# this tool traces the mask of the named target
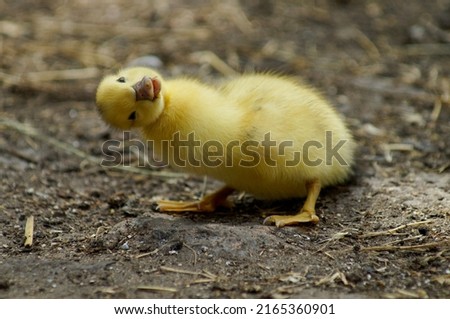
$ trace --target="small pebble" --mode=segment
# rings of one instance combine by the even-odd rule
[[[158,69],[163,67],[163,62],[157,56],[153,55],[149,55],[141,57],[140,57],[133,60],[127,64],[127,67],[146,67],[151,68]]]
[[[410,37],[413,41],[418,42],[422,42],[424,39],[426,35],[426,32],[424,27],[419,25],[414,25],[410,27],[409,32]]]

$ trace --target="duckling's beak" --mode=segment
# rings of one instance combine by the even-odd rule
[[[161,88],[161,84],[159,80],[155,77],[156,78],[151,78],[147,76],[144,76],[141,80],[134,84],[132,87],[134,89],[136,96],[136,101],[145,100],[154,101],[158,96],[160,92]]]

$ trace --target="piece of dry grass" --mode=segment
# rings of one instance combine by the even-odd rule
[[[197,257],[198,259],[196,251],[190,246],[185,243],[183,243],[183,246],[190,250],[193,254],[194,257],[193,264],[195,266],[197,262]]]
[[[24,242],[24,246],[28,248],[32,246],[33,242],[34,222],[34,216],[32,215],[27,218],[25,226],[24,238],[25,238]]]
[[[359,250],[361,251],[405,251],[409,250],[413,251],[418,250],[426,250],[436,248],[446,248],[450,247],[450,240],[442,240],[442,241],[426,243],[417,245],[395,246],[391,243],[391,244],[376,246],[363,247]]]
[[[203,270],[202,272],[189,271],[189,270],[174,268],[165,266],[161,266],[160,269],[163,271],[177,273],[192,275],[205,277],[208,279],[212,280],[216,280],[217,278],[217,276],[213,274],[208,271]]]
[[[15,157],[27,162],[34,164],[38,164],[39,161],[31,156],[27,155],[16,150],[12,148],[0,146],[0,151],[7,153]]]
[[[0,127],[3,126],[17,131],[20,133],[33,138],[50,145],[66,153],[77,157],[92,164],[98,165],[99,166],[106,170],[113,170],[124,171],[126,172],[153,176],[161,178],[179,178],[185,176],[185,174],[175,173],[176,172],[156,171],[130,166],[119,165],[112,167],[105,167],[101,165],[102,159],[92,156],[77,148],[67,143],[62,142],[50,136],[44,134],[30,125],[28,125],[21,123],[9,118],[0,119]]]
[[[340,271],[337,271],[332,274],[324,277],[315,282],[315,286],[320,286],[322,285],[334,283],[336,280],[340,280],[344,285],[348,286],[350,284],[349,283],[344,273]]]
[[[150,291],[165,292],[169,292],[174,293],[178,292],[178,289],[170,287],[157,286],[153,285],[140,285],[135,288],[138,290]]]
[[[349,235],[349,232],[338,232],[334,234],[329,238],[324,241],[325,242],[317,251],[317,252],[321,252],[322,251],[328,246],[332,243],[336,242],[342,239],[346,236]],[[333,259],[334,258],[330,255],[326,253],[325,253],[327,256]]]
[[[214,52],[210,51],[201,51],[192,53],[190,57],[197,63],[202,64],[208,64],[216,70],[221,73],[225,76],[229,76],[230,77],[239,75],[239,73],[217,56]]]
[[[357,236],[360,238],[368,238],[380,236],[393,235],[404,235],[398,233],[399,230],[403,230],[409,227],[418,227],[427,224],[433,223],[437,220],[427,220],[425,221],[415,222],[402,225],[389,229],[381,231],[374,232],[370,232]]]
[[[393,143],[391,144],[386,144],[382,145],[382,150],[383,148],[385,158],[388,163],[391,163],[393,160],[392,151],[410,152],[414,150],[414,146],[412,144],[398,143]]]
[[[398,289],[393,292],[384,294],[384,298],[394,299],[403,298],[420,298],[424,299],[429,298],[429,297],[426,291],[422,289],[412,290]]]

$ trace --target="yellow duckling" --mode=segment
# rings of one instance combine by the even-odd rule
[[[315,212],[315,204],[321,188],[345,181],[351,170],[355,145],[351,134],[333,107],[314,90],[291,78],[268,74],[249,74],[230,80],[219,86],[210,86],[188,78],[165,80],[159,74],[150,68],[127,68],[114,75],[106,76],[97,88],[96,103],[104,121],[114,127],[125,129],[139,128],[146,139],[153,141],[154,152],[175,168],[190,173],[209,176],[224,182],[226,186],[198,201],[188,202],[158,201],[160,211],[171,212],[191,211],[196,212],[213,212],[218,206],[227,204],[227,197],[235,190],[244,191],[264,199],[278,199],[306,197],[304,205],[296,215],[275,215],[267,217],[264,222],[279,227],[307,222],[317,223],[319,219]]]

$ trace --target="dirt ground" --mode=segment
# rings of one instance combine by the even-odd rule
[[[107,0],[93,1],[22,1],[0,0],[0,298],[450,298],[450,111],[450,0],[383,1],[322,0],[178,1]],[[210,82],[236,72],[273,70],[301,77],[320,89],[347,119],[359,145],[354,176],[347,184],[323,190],[318,203],[319,224],[280,228],[262,225],[264,216],[274,212],[292,214],[301,206],[301,200],[274,202],[260,201],[247,194],[234,194],[235,207],[212,214],[160,214],[154,201],[161,198],[190,199],[217,188],[221,183],[200,177],[170,175],[171,169],[102,169],[102,144],[109,139],[121,139],[123,133],[107,128],[96,112],[93,93],[102,76],[145,56],[144,62],[159,68],[165,76],[191,75]],[[34,216],[34,240],[31,247],[24,247],[24,226],[29,216]],[[137,159],[127,143],[123,143],[124,162],[134,167]]]

